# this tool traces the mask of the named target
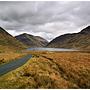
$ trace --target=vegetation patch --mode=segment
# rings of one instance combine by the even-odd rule
[[[16,88],[14,89],[21,88],[33,88],[35,89],[40,88],[44,89],[43,88],[49,89],[49,88],[53,89],[57,89],[74,88],[90,88],[90,53],[83,52],[85,53],[79,52],[46,52],[28,52],[33,54],[33,58],[31,59],[25,64],[21,67],[17,69],[12,71],[1,77],[0,78],[0,88]]]

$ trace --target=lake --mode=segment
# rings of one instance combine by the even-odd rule
[[[27,50],[40,51],[79,51],[75,49],[71,49],[59,48],[43,48],[39,47],[41,48],[28,48]]]

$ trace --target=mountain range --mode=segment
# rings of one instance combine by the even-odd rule
[[[46,47],[55,48],[71,48],[80,49],[84,49],[88,50],[89,49],[90,51],[90,26],[89,26],[85,28],[84,29],[77,33],[67,34],[62,35],[57,37],[50,42],[48,44]]]
[[[48,41],[43,38],[39,36],[30,35],[30,34],[25,33],[20,35],[19,35],[15,37],[15,38],[21,42],[29,47],[43,47],[47,45],[48,43]]]
[[[0,52],[4,51],[8,51],[12,50],[10,51],[15,50],[20,50],[25,49],[31,47],[43,47],[47,45],[48,41],[39,36],[35,36],[28,34],[25,33],[17,36],[15,37],[14,37],[7,32],[6,30],[1,27],[0,28]]]
[[[27,48],[32,47],[42,47],[57,48],[68,48],[83,49],[90,50],[90,26],[89,26],[85,28],[84,29],[77,33],[67,34],[62,35],[57,37],[50,42],[49,42],[43,38],[39,36],[36,36],[25,33],[19,35],[14,37],[11,35],[5,30],[1,27],[0,28],[0,51],[7,50],[7,51],[11,49],[14,50],[18,50]]]

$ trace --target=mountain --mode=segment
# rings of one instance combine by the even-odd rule
[[[1,27],[0,28],[0,51],[14,50],[15,50],[19,49],[17,50],[25,49],[26,47],[26,46],[15,38],[6,31]]]
[[[43,47],[47,45],[48,43],[48,41],[39,36],[36,36],[25,33],[22,34],[15,37],[17,39],[29,47]]]
[[[89,26],[85,28],[84,29],[77,33],[67,34],[62,35],[58,37],[57,37],[50,42],[47,46],[48,47],[62,48],[70,48],[83,49],[88,49],[86,50],[90,49],[90,26]]]

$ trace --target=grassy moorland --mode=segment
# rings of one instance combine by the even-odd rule
[[[88,52],[29,52],[34,55],[33,56],[28,62],[21,67],[8,73],[7,74],[0,77],[0,88],[18,88],[90,88],[90,53]]]

